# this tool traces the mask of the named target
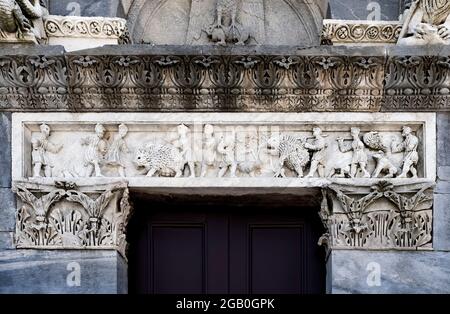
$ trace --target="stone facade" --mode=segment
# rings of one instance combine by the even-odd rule
[[[327,293],[449,293],[448,270],[450,246],[450,176],[449,99],[450,87],[449,8],[446,2],[423,0],[390,4],[389,14],[360,1],[350,12],[361,17],[352,21],[341,9],[351,2],[234,0],[202,1],[112,1],[96,12],[94,1],[56,1],[0,0],[0,193],[0,293],[127,293],[127,224],[133,213],[133,197],[145,195],[200,195],[205,196],[298,195],[317,209],[325,231],[317,242],[327,251]],[[69,280],[72,273],[82,270],[82,285]],[[406,7],[399,20],[394,14]],[[25,284],[25,278],[33,278],[33,284]]]

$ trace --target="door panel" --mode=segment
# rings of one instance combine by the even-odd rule
[[[204,244],[205,240],[203,226],[185,225],[152,225],[150,232],[151,245],[150,262],[153,267],[150,277],[152,279],[153,293],[159,294],[176,293],[184,294],[187,293],[198,293],[200,294],[205,292],[205,272],[204,270],[206,261]]]
[[[152,210],[146,210],[147,204],[137,204],[135,214],[130,223],[128,235],[130,244],[129,261],[129,272],[130,292],[165,294],[169,293],[192,294],[202,293],[217,294],[263,294],[268,293],[279,294],[324,293],[325,262],[323,249],[316,245],[322,230],[316,209],[302,208],[280,208],[274,209],[258,207],[208,206],[196,203],[180,205],[152,204]]]
[[[272,294],[282,294],[284,293],[297,294],[304,292],[302,281],[304,274],[303,268],[304,264],[302,260],[305,254],[304,239],[304,232],[302,226],[291,226],[287,225],[271,226],[262,226],[252,225],[250,228],[250,250],[249,254],[250,260],[249,278],[250,282],[250,293],[261,294],[271,293]]]

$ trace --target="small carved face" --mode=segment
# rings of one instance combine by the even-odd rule
[[[212,125],[208,124],[206,126],[205,124],[204,131],[205,135],[212,136],[214,132],[214,127]]]
[[[103,138],[105,134],[105,130],[106,131],[103,125],[101,124],[97,124],[95,127],[95,132],[99,138]]]
[[[119,128],[119,136],[123,138],[127,135],[128,131],[128,127],[124,124],[120,124],[118,130]]]
[[[316,137],[321,135],[322,133],[321,129],[319,127],[315,127],[314,129],[313,127],[313,135],[316,136]]]
[[[40,130],[42,134],[44,134],[47,138],[50,134],[50,127],[48,125],[44,124],[43,123],[40,127]]]
[[[353,127],[352,129],[351,127],[351,135],[354,137],[358,137],[360,133],[360,129],[358,128]]]
[[[403,127],[402,132],[402,136],[404,136],[404,137],[408,135],[412,132],[411,128],[407,127]]]
[[[272,136],[267,142],[267,148],[270,154],[278,154],[280,143],[280,137],[278,136]]]
[[[177,131],[180,136],[185,136],[189,132],[189,128],[183,124],[182,124],[177,127]]]
[[[137,168],[145,167],[148,164],[147,153],[144,149],[137,149],[134,157],[133,162]]]

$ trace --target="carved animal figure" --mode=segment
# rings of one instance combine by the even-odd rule
[[[147,176],[151,177],[157,174],[166,177],[181,177],[183,173],[184,163],[183,156],[177,148],[169,144],[165,144],[149,143],[136,150],[135,156],[133,161],[137,168],[144,168],[147,172]]]
[[[415,0],[412,4],[405,16],[404,25],[399,37],[398,44],[409,45],[438,44],[449,44],[450,36],[450,2],[447,0]]]
[[[376,168],[373,173],[372,177],[377,179],[381,172],[387,172],[387,174],[383,177],[386,178],[393,178],[395,174],[396,174],[398,170],[382,151],[379,152],[373,155],[373,157],[376,161],[377,165]]]
[[[387,152],[389,148],[386,138],[382,136],[379,132],[373,131],[368,133],[367,133],[363,136],[363,140],[366,145],[372,149],[376,150],[380,150],[384,152]]]
[[[255,177],[257,172],[261,171],[263,166],[263,163],[260,158],[260,147],[258,147],[258,149],[256,153],[252,150],[250,151],[253,156],[253,160],[249,160],[243,161],[238,163],[238,169],[243,173],[247,174],[251,177]]]
[[[213,42],[217,42],[218,45],[226,45],[227,42],[234,42],[238,45],[244,45],[250,36],[250,31],[237,22],[237,14],[240,0],[218,0],[216,8],[216,22],[212,25],[205,27],[205,31],[210,37]]]
[[[37,0],[0,0],[0,37],[6,37],[8,33],[16,33],[18,38],[23,37],[23,33],[28,33],[32,31],[34,26],[32,21],[43,17],[45,10],[41,5],[41,1]]]
[[[303,177],[303,167],[309,162],[310,158],[309,152],[304,146],[306,140],[293,137],[289,135],[284,135],[280,136],[275,136],[271,138],[267,141],[267,148],[271,154],[279,156],[279,169],[276,171],[275,176],[278,177],[278,176],[285,177],[284,167],[285,167],[296,172],[299,178]]]

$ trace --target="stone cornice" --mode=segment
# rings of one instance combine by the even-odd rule
[[[184,47],[172,46],[160,47],[144,45],[125,45],[67,53],[55,47],[26,48],[20,56],[16,54],[17,49],[3,49],[0,58],[0,110],[7,111],[223,111],[279,111],[283,112],[322,111],[449,111],[450,107],[448,100],[450,92],[450,49],[441,47],[412,48],[390,47],[315,47],[307,49],[298,49],[294,47]]]

